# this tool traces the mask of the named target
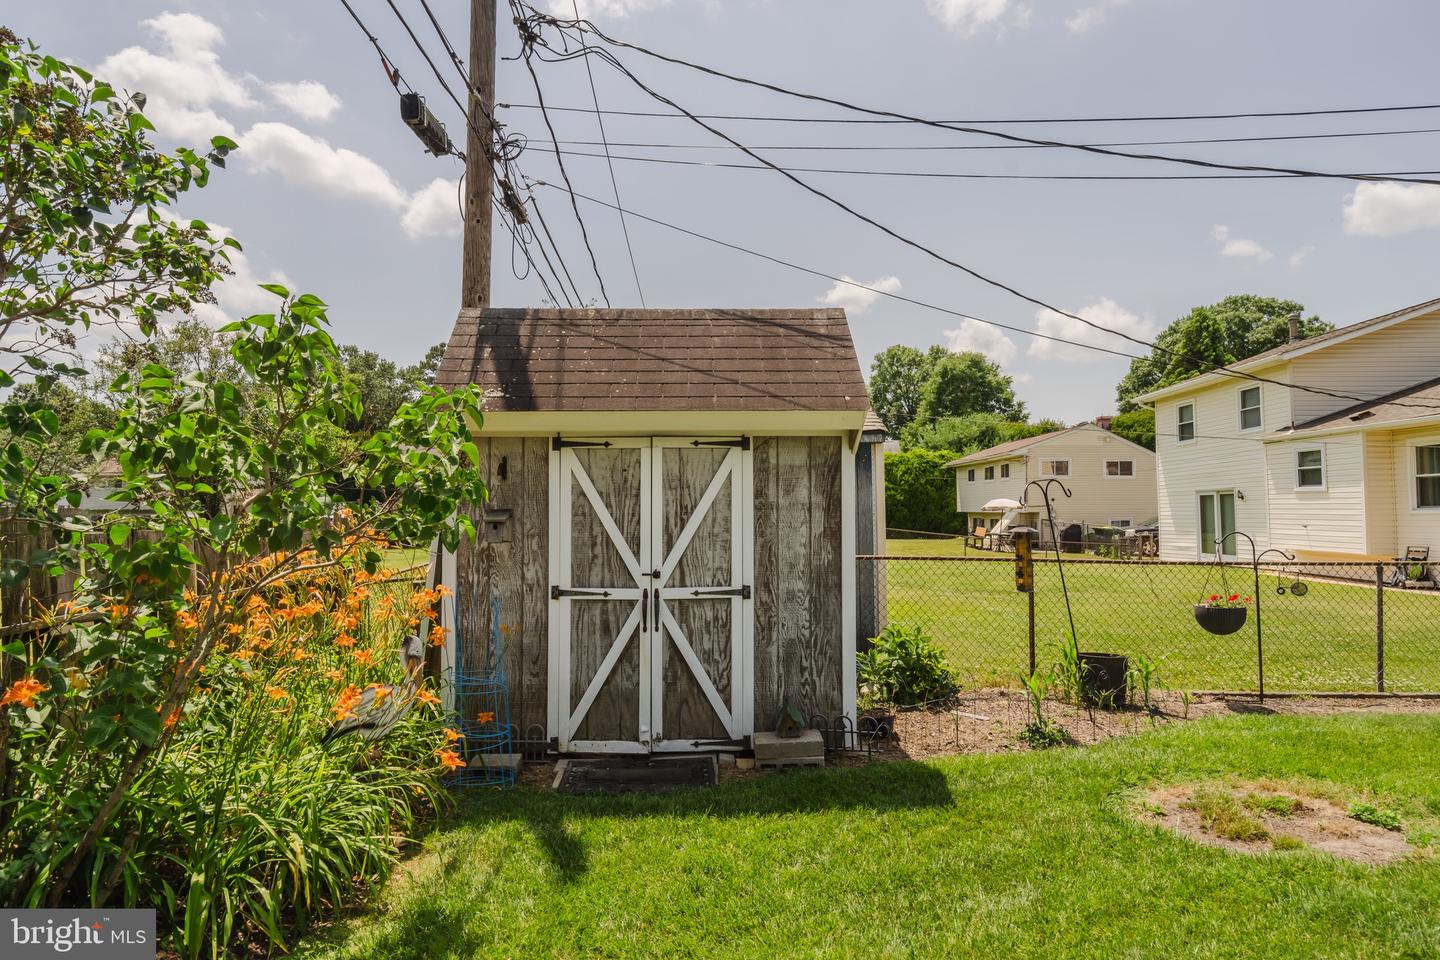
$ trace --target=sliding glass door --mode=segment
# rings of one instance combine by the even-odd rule
[[[1199,497],[1199,533],[1198,554],[1201,558],[1213,556],[1219,551],[1224,558],[1235,558],[1238,538],[1231,536],[1236,530],[1235,496],[1233,492],[1202,493]],[[1218,546],[1216,540],[1223,540]]]

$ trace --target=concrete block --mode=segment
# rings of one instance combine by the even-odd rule
[[[518,775],[523,765],[523,758],[521,754],[513,753],[504,754],[494,753],[483,753],[470,760],[469,767],[473,769],[500,770],[509,770]]]
[[[822,735],[819,730],[808,729],[801,732],[798,737],[786,738],[772,732],[756,733],[753,738],[753,746],[757,765],[763,766],[770,762],[818,759],[823,760],[826,746]]]

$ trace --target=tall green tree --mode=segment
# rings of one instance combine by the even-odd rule
[[[954,470],[944,465],[958,456],[953,450],[916,449],[888,454],[885,458],[885,494],[887,525],[895,529],[927,532],[954,533],[963,531],[963,516],[957,512]]]
[[[1140,408],[1118,414],[1112,420],[1111,431],[1116,435],[1151,450],[1155,450],[1156,434],[1155,412],[1148,408]]]
[[[943,417],[957,417],[979,413],[995,414],[1012,421],[1023,421],[1026,417],[1025,405],[1015,396],[1013,378],[1003,372],[999,366],[977,351],[947,352],[935,361],[921,390],[915,417],[922,422],[933,421]]]
[[[957,417],[945,417],[932,421],[915,420],[902,433],[900,438],[902,449],[929,448],[955,451],[962,456],[996,445],[1062,429],[1066,426],[1055,420],[1042,420],[1031,423],[1008,420],[999,414],[987,413],[975,413]]]
[[[877,353],[872,364],[868,387],[872,407],[884,423],[891,436],[899,436],[901,432],[916,416],[921,392],[936,362],[949,352],[942,346],[932,346],[926,351],[897,343]]]
[[[1229,296],[1214,304],[1196,307],[1172,323],[1155,338],[1156,347],[1148,356],[1132,361],[1129,370],[1117,386],[1117,399],[1121,413],[1135,409],[1134,398],[1149,391],[1176,383],[1223,365],[1229,365],[1285,343],[1289,337],[1289,317],[1304,310],[1303,305],[1295,301],[1245,294]],[[1330,330],[1333,325],[1312,316],[1301,320],[1300,335],[1305,338]]]

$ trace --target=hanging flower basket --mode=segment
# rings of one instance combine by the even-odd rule
[[[1195,605],[1193,611],[1196,622],[1205,630],[1216,635],[1227,635],[1237,632],[1245,625],[1248,614],[1249,597],[1242,598],[1237,595],[1227,596],[1213,595],[1204,602]]]

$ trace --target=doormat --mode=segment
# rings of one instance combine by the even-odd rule
[[[554,787],[559,792],[575,794],[611,794],[673,792],[681,790],[714,786],[717,780],[717,764],[712,756],[669,759],[651,759],[628,757],[589,759],[569,759],[561,761]]]

